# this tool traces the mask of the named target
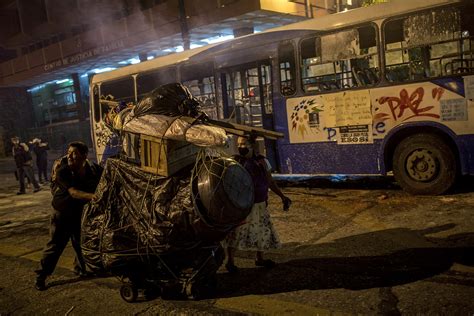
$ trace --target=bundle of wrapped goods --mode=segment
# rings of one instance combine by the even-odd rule
[[[177,82],[158,87],[145,96],[135,107],[121,110],[118,114],[113,117],[112,127],[122,135],[122,148],[128,161],[133,161],[141,164],[142,170],[164,176],[169,176],[190,165],[194,162],[198,151],[198,147],[218,147],[227,145],[229,139],[224,129],[206,124],[207,117],[200,109],[200,104],[191,94],[187,88]]]
[[[217,157],[204,159],[199,165],[194,176],[184,173],[180,173],[167,177],[151,174],[132,164],[113,158],[107,160],[100,182],[95,193],[96,199],[85,207],[82,222],[82,244],[84,257],[91,271],[109,270],[114,268],[126,266],[129,260],[148,260],[150,255],[157,255],[172,251],[195,248],[203,244],[212,244],[220,241],[247,217],[253,205],[254,193],[251,178],[247,171],[233,159]]]
[[[205,123],[198,121],[194,123],[187,117],[173,117],[157,114],[148,114],[136,117],[133,110],[124,115],[115,117],[114,128],[126,132],[151,136],[170,140],[185,141],[200,147],[226,146],[228,138],[224,129],[217,127],[205,125]]]

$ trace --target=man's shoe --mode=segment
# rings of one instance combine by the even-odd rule
[[[74,272],[76,276],[78,276],[80,278],[85,278],[94,276],[95,275],[91,272],[80,270],[75,270]]]
[[[37,277],[35,283],[35,288],[39,291],[43,291],[47,289],[45,282],[45,278],[41,277]]]
[[[232,263],[233,264],[227,263],[225,266],[227,270],[230,274],[237,274],[239,272],[239,268]]]
[[[20,191],[15,194],[20,195],[27,193],[23,191]]]
[[[41,190],[41,188],[39,187],[35,189],[34,188],[33,193],[35,193]]]
[[[256,266],[268,268],[272,268],[276,266],[276,263],[273,261],[269,259],[266,259],[262,260],[256,260],[255,263]]]

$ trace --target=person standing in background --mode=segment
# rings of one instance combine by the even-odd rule
[[[47,171],[47,165],[48,157],[47,150],[49,150],[49,146],[47,142],[45,142],[38,138],[34,138],[32,142],[33,144],[33,151],[35,152],[36,158],[36,163],[38,170],[38,177],[39,183],[48,182]]]
[[[32,167],[33,163],[29,148],[25,143],[20,143],[19,137],[15,136],[10,139],[13,145],[12,149],[12,153],[16,164],[17,170],[18,179],[20,184],[20,189],[17,193],[17,195],[24,194],[26,193],[25,188],[25,175],[29,180],[33,184],[34,188],[33,192],[39,192],[40,188],[34,176],[33,168]]]

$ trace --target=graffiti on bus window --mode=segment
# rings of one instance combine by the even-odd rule
[[[434,113],[435,109],[434,105],[428,105],[422,101],[426,100],[425,95],[424,87],[418,87],[410,94],[406,89],[402,89],[399,94],[399,96],[384,96],[377,99],[378,106],[375,107],[374,121],[378,122],[393,119],[393,121],[405,121],[417,117],[430,117],[438,119],[440,114]],[[438,87],[432,90],[432,100],[439,101],[444,91],[444,89]]]

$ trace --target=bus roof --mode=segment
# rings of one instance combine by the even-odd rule
[[[414,11],[426,9],[449,4],[464,2],[466,0],[390,0],[390,2],[383,3],[367,7],[360,8],[328,15],[271,29],[263,32],[248,35],[216,44],[212,44],[197,48],[156,58],[151,60],[127,66],[111,71],[94,75],[92,79],[92,83],[101,82],[134,74],[139,73],[156,68],[161,68],[177,64],[184,62],[194,56],[213,48],[225,47],[233,42],[244,41],[249,38],[275,32],[283,32],[303,30],[313,30],[328,31],[334,29],[370,21],[374,21],[388,17],[406,14]]]
[[[328,15],[321,17],[291,24],[284,26],[271,29],[265,32],[273,32],[280,31],[313,29],[318,30],[325,31],[370,21],[374,21],[390,17],[397,16],[420,10],[427,9],[444,5],[464,2],[462,0],[389,0],[389,2],[382,3],[366,7],[363,7]]]
[[[215,46],[219,44],[212,44],[200,47],[178,53],[175,53],[155,58],[154,59],[131,65],[126,66],[112,71],[101,73],[94,75],[92,81],[93,83],[105,81],[115,78],[119,78],[127,75],[139,73],[156,67],[164,67],[183,62],[194,56]]]

